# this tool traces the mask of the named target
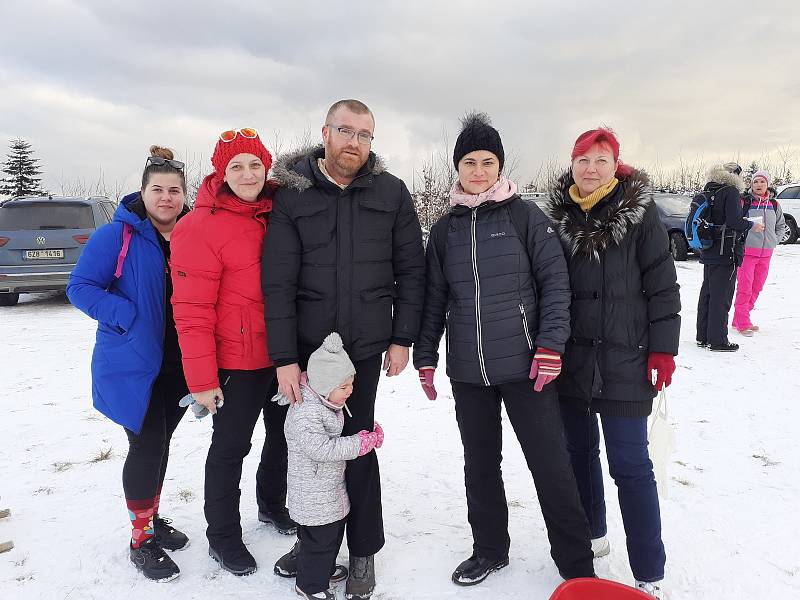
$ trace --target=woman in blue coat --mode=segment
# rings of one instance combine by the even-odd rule
[[[129,440],[129,450],[123,470],[123,486],[132,526],[130,560],[148,579],[166,581],[179,576],[179,568],[163,551],[183,548],[188,542],[188,537],[170,526],[170,521],[159,516],[159,500],[166,469],[171,436],[186,410],[177,403],[187,392],[170,299],[172,292],[169,271],[170,237],[177,220],[188,211],[185,205],[186,187],[183,162],[174,160],[172,150],[152,146],[143,172],[141,190],[124,197],[111,223],[98,229],[90,239],[70,278],[66,292],[72,304],[98,322],[96,341],[92,358],[92,394],[95,408],[124,428]]]

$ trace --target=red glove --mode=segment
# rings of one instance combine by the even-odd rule
[[[647,366],[647,377],[648,381],[652,382],[652,373],[655,369],[657,375],[656,380],[655,387],[657,391],[669,386],[672,381],[672,376],[676,369],[674,356],[667,353],[653,352],[649,354]]]
[[[431,367],[424,367],[418,371],[420,383],[421,383],[423,390],[429,400],[434,401],[437,397],[437,392],[434,385],[434,378],[435,368]]]
[[[382,428],[378,422],[374,422],[374,430],[373,432],[375,436],[375,448],[381,448],[384,440],[384,433]]]
[[[535,379],[534,390],[537,392],[542,392],[544,386],[550,383],[557,378],[561,371],[562,360],[559,354],[550,350],[544,348],[538,347],[533,359],[529,376],[530,379]]]

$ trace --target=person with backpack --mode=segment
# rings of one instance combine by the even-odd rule
[[[745,187],[741,175],[741,168],[735,161],[711,168],[703,193],[711,206],[708,216],[711,226],[710,244],[700,252],[700,261],[704,266],[703,281],[698,300],[696,331],[697,346],[720,352],[733,352],[739,350],[739,345],[728,340],[728,318],[733,299],[737,267],[741,264],[744,252],[744,238],[749,230],[763,234],[765,224],[751,222],[744,218],[747,211],[742,204],[741,194]]]
[[[112,223],[102,226],[90,238],[70,277],[66,292],[72,304],[99,323],[92,359],[92,395],[95,408],[125,429],[130,446],[122,471],[123,488],[132,526],[129,553],[130,560],[147,579],[169,581],[179,576],[181,570],[163,550],[178,550],[186,546],[189,539],[160,514],[160,500],[169,456],[170,440],[186,409],[179,406],[180,399],[188,393],[170,298],[172,294],[169,266],[171,239],[177,221],[187,214],[184,163],[175,160],[171,150],[152,145],[144,169],[140,191],[124,197],[114,215]]]
[[[753,223],[760,223],[764,225],[764,231],[758,231],[754,228],[747,233],[742,263],[737,272],[737,284],[732,325],[743,336],[749,337],[759,330],[758,326],[753,324],[750,318],[751,312],[768,276],[770,262],[773,252],[787,231],[782,209],[775,198],[775,190],[770,187],[770,176],[765,170],[758,170],[753,175],[750,189],[746,191],[742,201],[743,206],[750,206],[746,218]]]
[[[508,510],[501,471],[502,451],[501,402],[505,407],[533,478],[547,529],[553,559],[563,578],[594,577],[589,530],[567,454],[554,380],[560,375],[561,358],[569,333],[570,290],[565,257],[552,224],[537,206],[518,197],[515,184],[503,175],[504,153],[500,135],[483,112],[465,116],[452,156],[459,178],[450,191],[450,210],[432,226],[426,254],[427,285],[419,340],[415,343],[413,359],[425,394],[433,401],[437,396],[434,382],[440,340],[446,328],[446,363],[455,401],[456,417],[464,450],[467,509],[473,536],[473,553],[452,573],[452,582],[464,586],[476,585],[509,564]]]
[[[266,178],[273,159],[254,129],[245,128],[221,132],[212,156],[214,171],[203,180],[193,211],[174,229],[172,258],[173,304],[187,383],[195,401],[213,413],[213,432],[205,467],[204,506],[210,555],[225,570],[241,577],[256,572],[256,561],[243,542],[239,506],[242,465],[251,448],[253,429],[262,412],[266,429],[265,445],[256,478],[260,520],[278,519],[285,530],[296,531],[296,523],[290,519],[286,507],[287,448],[283,429],[287,409],[269,401],[277,390],[275,370],[268,350],[261,283],[261,254],[276,184]]]
[[[602,426],[609,471],[617,487],[630,564],[637,588],[661,599],[666,555],[661,537],[661,518],[653,466],[648,454],[647,421],[656,392],[671,383],[680,336],[680,293],[668,237],[649,189],[650,184],[646,174],[620,162],[618,137],[608,128],[598,128],[582,133],[573,146],[571,168],[552,184],[547,208],[566,252],[571,291],[571,333],[564,352],[563,371],[556,381],[572,466],[589,523],[595,557],[608,554],[606,511],[600,455],[599,415]],[[655,386],[652,381],[653,370],[657,375]]]

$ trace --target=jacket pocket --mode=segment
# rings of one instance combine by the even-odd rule
[[[392,203],[385,200],[372,198],[364,198],[359,200],[359,217],[358,238],[362,241],[380,241],[385,242],[391,245],[392,237],[392,231],[395,220],[396,206]]]
[[[294,208],[294,214],[296,219],[296,223],[300,236],[303,253],[325,245],[331,240],[331,233],[332,229],[328,212],[328,207],[322,201],[316,202],[308,202],[299,205]]]
[[[524,334],[528,345],[529,350],[533,350],[532,340],[527,318],[524,305],[521,301],[519,304],[519,308],[521,315]]]
[[[393,325],[392,315],[393,301],[396,294],[393,286],[379,288],[361,291],[361,310],[356,313],[364,339],[375,342],[390,339]]]

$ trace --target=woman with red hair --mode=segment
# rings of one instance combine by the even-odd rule
[[[619,142],[611,129],[598,128],[579,135],[573,148],[571,168],[552,185],[548,207],[565,251],[572,290],[571,333],[564,353],[562,373],[556,381],[572,466],[591,531],[596,558],[608,553],[603,478],[600,460],[598,414],[602,423],[610,474],[616,483],[626,535],[629,561],[638,588],[661,599],[665,560],[656,484],[647,446],[647,420],[657,391],[671,383],[680,334],[680,296],[667,236],[649,192],[650,185],[646,174],[619,161]],[[653,386],[652,371],[658,375]]]

